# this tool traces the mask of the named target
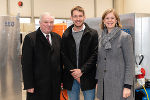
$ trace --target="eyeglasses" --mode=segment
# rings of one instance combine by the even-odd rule
[[[83,18],[85,16],[81,15],[77,16],[78,15],[71,16],[74,18]]]

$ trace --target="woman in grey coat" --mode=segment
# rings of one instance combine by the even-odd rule
[[[134,61],[133,45],[131,35],[130,35],[127,33],[122,31],[121,28],[120,19],[118,15],[115,11],[114,9],[109,9],[105,11],[102,17],[102,22],[101,27],[103,31],[99,39],[99,43],[98,60],[98,66],[96,75],[96,79],[98,79],[97,95],[100,100],[133,100],[133,90],[134,70]]]

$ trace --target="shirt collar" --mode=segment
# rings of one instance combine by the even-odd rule
[[[45,34],[45,33],[41,31],[46,38],[46,35],[49,35],[51,38],[51,36],[50,32],[49,34]]]
[[[78,32],[84,31],[85,27],[84,23],[83,26],[81,30]],[[73,28],[74,28],[73,26],[72,31],[72,32],[77,33]]]

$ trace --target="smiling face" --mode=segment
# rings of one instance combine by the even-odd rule
[[[109,12],[111,13],[108,13],[105,17],[103,21],[104,25],[106,25],[107,29],[108,29],[108,31],[114,28],[116,23],[117,23],[117,20],[114,14],[112,13],[114,12]]]
[[[82,14],[84,13],[77,10],[74,10],[72,15],[71,18],[72,22],[73,20],[74,26],[74,27],[80,29],[78,28],[82,28],[85,18],[84,14]]]

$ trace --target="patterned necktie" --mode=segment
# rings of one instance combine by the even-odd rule
[[[50,44],[49,37],[49,35],[46,35],[46,38],[49,44]]]

